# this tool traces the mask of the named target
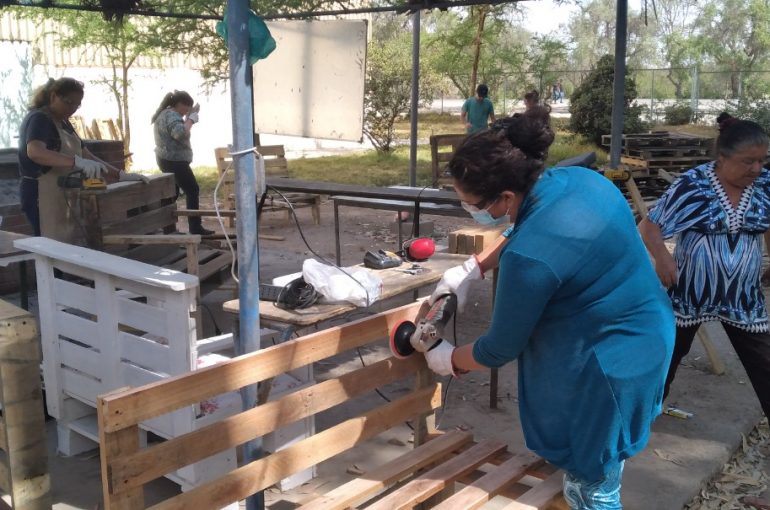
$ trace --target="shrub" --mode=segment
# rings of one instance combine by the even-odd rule
[[[601,57],[596,66],[576,89],[572,94],[569,109],[571,114],[570,125],[571,130],[582,135],[597,144],[601,144],[601,136],[611,133],[611,122],[614,70],[614,58],[611,54]],[[630,104],[637,98],[636,84],[632,76],[626,76],[625,80],[624,103],[624,120],[623,133],[631,133],[643,131],[645,126],[641,119],[642,106]]]
[[[665,107],[664,111],[665,115],[665,123],[668,125],[685,125],[690,123],[693,117],[693,109],[686,103],[681,102]]]

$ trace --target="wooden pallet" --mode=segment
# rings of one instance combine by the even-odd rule
[[[697,146],[682,146],[678,147],[647,147],[643,149],[637,148],[626,148],[624,152],[627,156],[648,160],[666,158],[697,157],[711,157],[713,151],[711,147]]]
[[[712,157],[704,157],[700,156],[696,157],[666,158],[661,158],[648,160],[626,156],[621,156],[621,163],[639,168],[647,169],[653,171],[660,169],[674,171],[681,171],[686,170],[707,162],[712,161]]]
[[[369,510],[419,508],[443,510],[480,508],[493,499],[505,510],[565,509],[561,494],[564,475],[526,450],[512,451],[498,440],[474,440],[470,432],[455,430],[443,434],[435,429],[433,412],[441,405],[442,389],[429,370],[422,355],[402,360],[390,357],[363,367],[341,367],[331,379],[298,388],[276,399],[159,444],[141,445],[138,439],[138,423],[246,385],[257,384],[286,372],[382,341],[401,320],[413,320],[428,309],[427,302],[416,302],[347,324],[317,332],[190,373],[137,388],[121,390],[99,397],[98,407],[102,474],[106,510],[131,510],[144,508],[143,485],[163,474],[258,437],[370,393],[382,386],[396,384],[404,389],[388,403],[379,402],[355,417],[345,413],[325,413],[333,422],[323,430],[156,505],[152,509],[218,508],[263,490],[298,471],[303,470],[350,451],[383,432],[401,427],[408,419],[414,428],[414,449],[407,449],[394,459],[383,463],[374,458],[366,458],[366,472],[305,503],[301,510],[329,510],[365,507]]]
[[[700,137],[684,133],[680,133],[664,131],[654,131],[647,133],[634,133],[622,135],[622,147],[626,148],[649,147],[677,147],[686,146],[711,147],[714,142],[714,138]],[[602,135],[602,145],[609,146],[611,142],[611,135]]]

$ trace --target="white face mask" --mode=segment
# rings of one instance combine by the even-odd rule
[[[509,208],[504,215],[498,218],[494,218],[489,211],[485,209],[483,210],[472,212],[470,213],[474,220],[478,223],[485,226],[489,226],[504,225],[510,222],[509,214],[510,208]]]
[[[462,207],[468,212],[469,212],[475,221],[480,224],[485,226],[502,225],[509,223],[510,221],[509,215],[510,207],[508,209],[505,214],[498,218],[494,218],[488,210],[490,208],[502,197],[498,197],[484,209],[480,210],[475,206],[464,202],[461,202]]]

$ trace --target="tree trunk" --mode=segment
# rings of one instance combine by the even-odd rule
[[[668,79],[675,88],[675,98],[678,100],[683,98],[682,90],[682,80],[674,78],[672,69],[669,69],[667,76]]]
[[[485,20],[488,13],[488,6],[484,5],[478,7],[477,13],[479,17],[476,36],[473,42],[474,49],[471,79],[470,83],[471,88],[469,96],[474,94],[476,90],[478,69],[480,58],[482,39],[482,35],[484,30]]]

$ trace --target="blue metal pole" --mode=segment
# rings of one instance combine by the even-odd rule
[[[233,155],[233,164],[235,175],[237,221],[237,248],[239,287],[239,332],[235,340],[235,350],[238,355],[258,350],[260,339],[258,280],[259,263],[258,250],[258,230],[256,206],[255,154],[247,149],[253,147],[252,70],[249,61],[249,44],[248,23],[249,7],[248,0],[227,0],[227,22],[230,72],[233,143],[233,152],[246,151],[241,155]],[[244,465],[262,457],[262,439],[256,439],[243,444],[242,460]],[[257,405],[257,385],[251,385],[240,390],[244,411]],[[264,510],[264,494],[260,492],[246,499],[247,510]]]
[[[610,168],[616,169],[620,162],[621,156],[622,138],[624,119],[624,108],[625,102],[624,97],[626,69],[625,65],[627,40],[627,0],[617,0],[616,25],[615,58],[613,100],[611,118]]]

